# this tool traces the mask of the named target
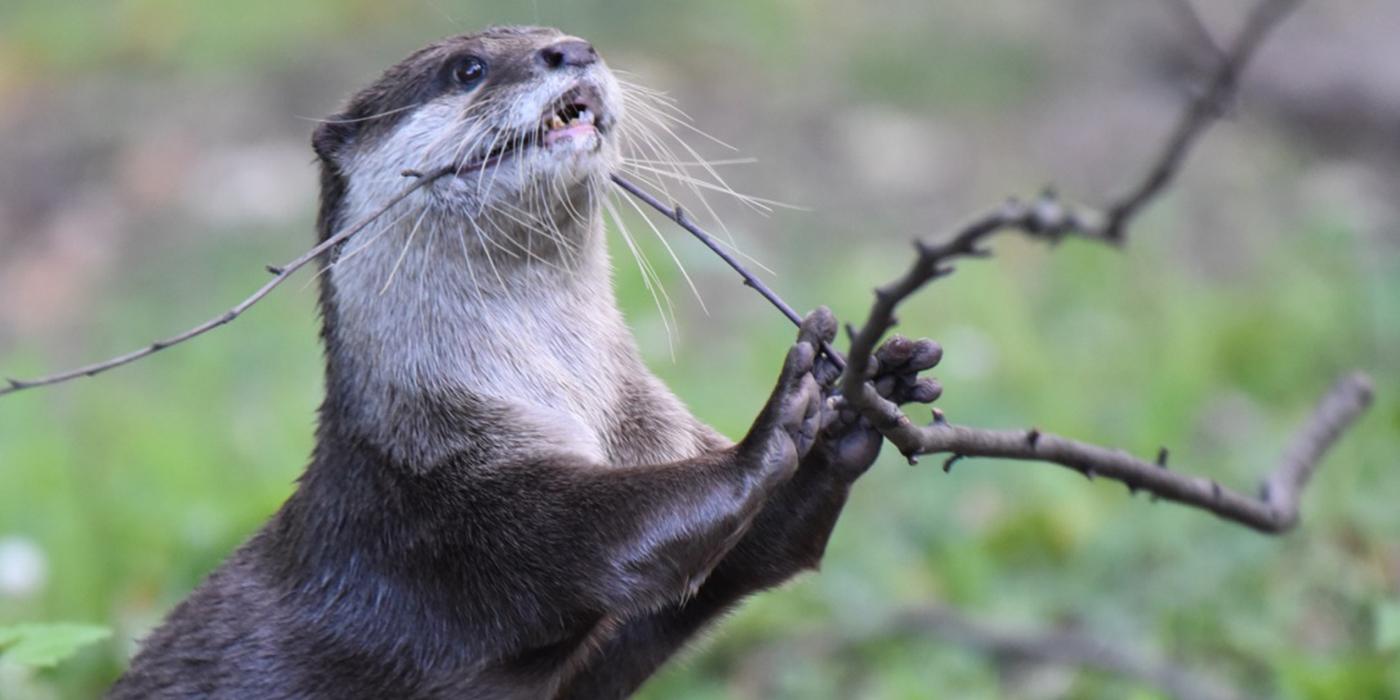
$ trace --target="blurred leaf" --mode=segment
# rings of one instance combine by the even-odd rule
[[[0,627],[0,658],[19,665],[40,668],[52,667],[74,655],[84,647],[109,637],[112,630],[101,626],[67,623],[35,623]]]

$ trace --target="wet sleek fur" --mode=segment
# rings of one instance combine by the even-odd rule
[[[294,494],[266,526],[239,549],[152,633],[109,698],[614,698],[627,696],[700,629],[745,596],[817,565],[851,484],[874,460],[880,440],[866,425],[830,409],[821,389],[833,372],[812,350],[836,325],[825,311],[809,316],[768,403],[737,446],[697,420],[643,365],[613,300],[599,208],[605,176],[618,162],[615,128],[625,116],[615,80],[586,43],[545,28],[497,28],[432,44],[391,69],[316,131],[313,144],[322,164],[322,239],[405,187],[401,169],[463,165],[463,173],[420,192],[340,251],[321,276],[327,385],[313,457]],[[581,85],[592,91],[599,132],[545,145],[534,128],[565,92]],[[520,148],[484,170],[469,166],[514,137]],[[904,389],[927,361],[885,363]],[[480,83],[464,80],[467,57],[481,58],[488,71]]]

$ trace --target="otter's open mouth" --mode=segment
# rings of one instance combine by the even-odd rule
[[[540,125],[536,131],[520,134],[513,138],[495,139],[499,143],[469,167],[461,169],[462,173],[494,166],[522,151],[537,147],[550,148],[560,143],[585,138],[591,135],[600,138],[610,128],[607,116],[601,106],[601,99],[596,88],[590,85],[580,85],[569,90],[547,108],[542,116]]]
[[[551,106],[545,113],[538,143],[548,147],[564,140],[602,134],[603,126],[600,102],[596,89],[591,86],[579,86],[570,90]]]

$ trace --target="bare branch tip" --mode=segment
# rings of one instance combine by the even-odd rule
[[[955,453],[945,460],[942,468],[944,473],[950,473],[954,465],[965,457],[964,455]]]

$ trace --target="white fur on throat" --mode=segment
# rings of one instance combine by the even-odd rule
[[[626,391],[646,393],[644,410],[672,426],[675,434],[666,440],[651,435],[649,460],[666,461],[684,458],[720,438],[696,420],[643,365],[615,303],[599,205],[605,176],[620,164],[615,140],[597,136],[520,150],[489,170],[441,179],[383,216],[384,223],[352,238],[328,272],[336,317],[332,341],[356,394],[349,409],[360,431],[406,462],[431,464],[460,450],[489,448],[504,457],[555,452],[597,463],[609,462],[609,430],[616,430]],[[486,127],[534,128],[546,108],[582,79],[597,87],[606,109],[622,119],[620,90],[610,72],[597,63],[582,77],[544,76],[491,103],[473,105],[474,95],[449,95],[419,107],[392,131],[350,155],[343,169],[348,178],[343,220],[357,220],[401,189],[403,168],[430,170],[492,148]],[[491,435],[474,435],[451,423],[455,401],[484,416]],[[486,119],[473,106],[497,109]]]

